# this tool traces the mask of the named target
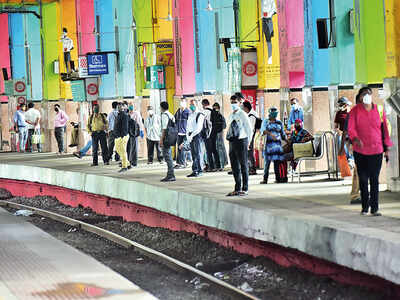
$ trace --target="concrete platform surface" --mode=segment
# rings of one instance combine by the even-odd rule
[[[349,205],[350,181],[327,181],[325,176],[305,178],[303,183],[258,185],[263,176],[250,176],[249,196],[229,198],[224,195],[233,190],[233,177],[223,173],[210,173],[198,178],[185,178],[190,169],[176,171],[177,182],[161,184],[160,179],[166,175],[166,166],[156,163],[150,166],[143,163],[138,167],[122,174],[118,173],[118,165],[114,162],[109,166],[90,167],[91,158],[87,157],[81,160],[68,156],[58,157],[54,154],[4,154],[0,155],[0,178],[31,181],[102,195],[135,203],[186,219],[196,223],[252,238],[299,250],[310,255],[400,284],[400,194],[381,192],[381,210],[383,217],[360,216],[360,205]]]
[[[21,217],[16,217],[0,208],[0,300],[14,300],[85,299],[93,298],[100,299],[113,299],[117,300],[130,299],[156,299],[126,279],[90,257],[56,239],[27,222]]]

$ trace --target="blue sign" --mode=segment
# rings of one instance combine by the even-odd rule
[[[88,75],[100,75],[107,74],[109,73],[108,68],[108,58],[107,54],[89,54],[87,55],[88,67]]]

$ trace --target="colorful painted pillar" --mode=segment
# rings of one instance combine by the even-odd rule
[[[88,0],[82,1],[76,0],[76,7],[78,38],[78,50],[79,56],[85,56],[87,53],[96,51],[96,36],[94,32],[95,26],[94,1],[95,0]]]
[[[11,77],[10,61],[9,38],[10,38],[9,33],[9,18],[7,14],[1,14],[0,17],[0,28],[4,29],[0,32],[0,50],[1,48],[0,57],[0,68],[6,68],[7,70],[8,76]],[[1,72],[0,79],[0,93],[4,93],[4,79]],[[0,97],[1,102],[6,102],[8,101],[8,97],[4,96]]]
[[[18,79],[27,78],[27,66],[25,46],[24,19],[24,14],[9,14],[9,31],[10,39],[11,55],[12,77],[14,79]]]

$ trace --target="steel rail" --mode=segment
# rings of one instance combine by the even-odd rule
[[[242,290],[231,285],[189,265],[162,253],[121,236],[112,232],[96,226],[77,220],[49,211],[21,204],[19,204],[3,200],[0,200],[0,207],[10,207],[16,209],[25,209],[30,210],[36,214],[62,223],[67,224],[97,235],[128,249],[135,249],[147,257],[178,271],[183,271],[195,275],[212,284],[220,287],[224,289],[224,291],[230,295],[237,297],[239,295],[246,299],[261,300],[255,296],[247,293]]]

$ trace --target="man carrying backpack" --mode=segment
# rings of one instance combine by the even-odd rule
[[[129,131],[129,138],[127,146],[127,154],[130,165],[128,168],[129,169],[132,167],[136,167],[137,165],[137,138],[140,134],[140,127],[133,117],[133,106],[129,106],[129,111],[128,109],[129,117],[128,129]]]
[[[247,114],[249,118],[251,124],[251,128],[253,133],[251,139],[250,141],[249,139],[248,161],[249,165],[249,175],[257,175],[255,163],[254,150],[254,138],[256,131],[260,129],[262,120],[259,117],[257,113],[252,107],[251,103],[247,101],[246,100],[243,104],[243,109]]]
[[[174,117],[168,110],[169,107],[168,102],[160,102],[161,114],[161,126],[162,132],[160,142],[160,147],[162,148],[163,156],[167,164],[168,168],[167,176],[160,181],[163,182],[171,182],[176,180],[174,173],[174,167],[173,163],[171,150],[171,146],[175,145],[177,140],[178,132]]]
[[[102,154],[104,165],[109,165],[108,147],[107,146],[106,131],[108,128],[108,122],[104,114],[99,112],[99,106],[97,103],[93,108],[93,112],[90,116],[88,122],[88,127],[87,125],[88,132],[92,137],[92,146],[93,162],[91,166],[98,166],[98,152],[99,144],[100,142]]]
[[[201,159],[201,146],[202,138],[201,134],[204,126],[205,119],[206,117],[204,113],[198,111],[195,100],[191,100],[189,107],[191,112],[188,119],[187,130],[187,141],[190,145],[193,163],[192,164],[192,173],[186,177],[198,177],[202,175],[202,171],[200,159]]]
[[[210,137],[212,129],[212,125],[211,118],[212,110],[210,106],[210,103],[208,99],[203,99],[202,102],[203,112],[205,116],[204,124],[203,125],[203,129],[201,133],[205,144],[207,159],[208,162],[207,167],[205,171],[207,172],[211,172],[216,170],[216,159],[213,154],[213,145],[211,137]]]

